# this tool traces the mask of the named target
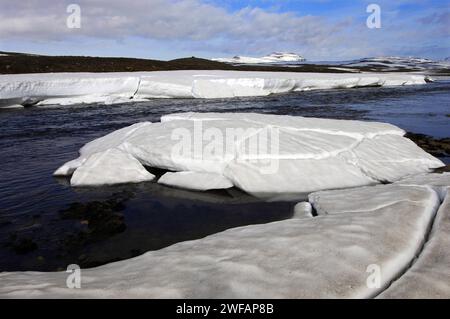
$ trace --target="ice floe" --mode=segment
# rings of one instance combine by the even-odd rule
[[[447,192],[447,187],[450,186],[450,173],[443,173],[439,174],[435,173],[433,174],[421,174],[407,177],[396,182],[397,184],[410,185],[428,185],[434,188],[439,194],[442,200],[446,196]]]
[[[426,76],[403,73],[365,73],[353,74],[282,72],[207,71],[158,71],[154,72],[105,73],[63,73],[0,75],[0,107],[18,104],[23,105],[40,105],[55,104],[66,105],[82,103],[103,103],[108,104],[128,102],[154,98],[224,98],[248,96],[265,96],[269,94],[320,89],[347,88],[370,86],[384,86],[422,84],[426,83]]]
[[[101,298],[109,297],[118,298],[364,298],[375,297],[406,271],[416,255],[420,253],[429,229],[440,203],[437,195],[431,187],[394,185],[385,193],[391,196],[379,197],[372,207],[363,205],[374,196],[370,187],[354,190],[354,194],[338,190],[323,194],[315,205],[330,201],[345,202],[347,211],[336,210],[331,206],[326,207],[326,214],[311,218],[291,219],[260,225],[251,225],[228,230],[200,239],[179,243],[157,251],[148,252],[138,257],[90,269],[84,269],[81,273],[81,289],[70,289],[66,288],[67,272],[0,272],[0,297],[5,298],[52,298],[56,297]],[[379,276],[372,282],[374,268],[379,269]],[[405,200],[397,201],[401,196]],[[380,189],[388,186],[380,185]]]
[[[445,200],[439,209],[431,232],[429,241],[424,248],[422,253],[408,271],[402,277],[397,280],[386,290],[379,296],[383,298],[442,298],[446,299],[450,298],[450,199],[450,188],[447,186]]]
[[[313,191],[370,185],[382,182],[392,182],[406,176],[427,172],[431,169],[444,166],[442,162],[422,150],[411,141],[403,137],[404,131],[390,124],[371,122],[336,120],[271,115],[235,113],[179,113],[163,116],[160,123],[139,123],[119,130],[88,143],[80,149],[80,157],[63,165],[56,171],[54,175],[69,175],[89,164],[87,160],[95,154],[102,153],[112,148],[121,150],[129,156],[120,158],[124,167],[135,160],[144,166],[160,168],[182,173],[165,175],[159,182],[180,187],[206,189],[215,185],[221,188],[235,186],[255,196],[268,198],[281,196],[299,198]],[[131,181],[124,175],[117,175],[115,181],[119,183]],[[96,169],[95,174],[103,175],[102,169]],[[82,180],[77,180],[77,186],[83,186]],[[192,175],[196,173],[216,175]],[[200,183],[195,186],[196,178]]]
[[[72,186],[89,186],[108,185],[122,183],[135,183],[147,181],[151,181],[155,176],[150,173],[141,165],[139,161],[127,153],[115,148],[111,148],[101,152],[94,153],[82,163],[82,165],[75,170],[70,181]]]

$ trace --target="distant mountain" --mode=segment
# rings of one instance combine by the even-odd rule
[[[293,63],[306,61],[305,58],[295,53],[283,52],[275,52],[268,55],[261,57],[256,57],[236,56],[232,58],[217,58],[211,60],[228,63],[247,64],[263,64],[286,63]]]
[[[377,57],[365,58],[357,60],[341,62],[339,63],[341,66],[355,68],[366,71],[384,72],[413,71],[417,71],[438,70],[448,72],[449,65],[448,62],[440,61],[435,61],[431,59],[416,57],[381,56],[383,57]]]
[[[278,52],[260,58],[238,57],[230,59],[216,59],[216,61],[192,57],[165,61],[145,59],[109,57],[69,56],[52,56],[0,51],[0,74],[41,73],[72,72],[122,72],[145,71],[194,70],[226,70],[249,71],[304,72],[337,73],[382,72],[412,72],[430,75],[450,75],[450,61],[435,61],[428,59],[412,57],[378,57],[366,58],[348,61],[307,61],[298,54]],[[224,64],[223,61],[233,61]]]

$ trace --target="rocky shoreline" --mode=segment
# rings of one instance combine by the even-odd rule
[[[450,137],[439,139],[428,135],[409,132],[405,136],[413,141],[420,147],[427,152],[436,157],[450,157]]]

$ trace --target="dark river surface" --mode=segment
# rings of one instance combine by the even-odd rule
[[[264,223],[292,217],[294,203],[286,202],[264,203],[235,189],[201,193],[173,189],[153,183],[94,188],[70,188],[67,180],[54,178],[52,172],[66,161],[76,158],[78,149],[86,143],[117,129],[141,121],[158,121],[161,115],[176,112],[253,112],[331,118],[385,121],[397,125],[410,132],[427,134],[439,138],[450,137],[450,81],[439,81],[425,85],[389,88],[370,88],[317,91],[276,95],[265,97],[203,100],[193,99],[157,99],[145,102],[110,105],[97,105],[50,106],[19,109],[0,110],[0,255],[0,271],[29,270],[51,271],[66,268],[68,264],[76,263],[83,267],[91,267],[114,261],[128,258],[181,241],[199,238],[233,227],[258,223]]]

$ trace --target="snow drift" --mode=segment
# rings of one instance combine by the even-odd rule
[[[65,105],[83,103],[103,103],[107,104],[137,101],[142,99],[161,98],[224,98],[250,96],[265,96],[270,94],[297,91],[305,91],[317,89],[352,88],[357,87],[426,84],[426,76],[401,73],[390,74],[374,73],[367,74],[305,73],[277,72],[209,71],[160,71],[156,72],[106,73],[66,73],[42,74],[0,75],[0,107],[15,105],[35,105],[58,104]]]
[[[130,182],[130,176],[115,174],[114,179],[105,177],[111,170],[105,171],[92,157],[104,158],[111,149],[121,150],[120,154],[112,161],[119,171],[121,167],[131,167],[138,171],[137,164],[185,173],[167,175],[160,182],[175,186],[196,189],[225,188],[233,185],[258,197],[292,196],[296,198],[317,190],[353,187],[394,181],[406,176],[427,172],[431,169],[444,166],[442,162],[425,152],[404,136],[404,131],[392,125],[383,123],[240,113],[180,113],[163,116],[160,123],[139,123],[119,130],[88,143],[80,149],[80,157],[65,164],[55,171],[55,175],[72,175],[71,185],[83,186],[83,179],[76,178],[78,169],[83,171],[84,180],[90,180],[85,185],[102,184],[103,180],[109,183]],[[192,176],[185,172],[206,173]],[[194,177],[189,184],[189,176]]]

